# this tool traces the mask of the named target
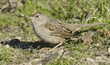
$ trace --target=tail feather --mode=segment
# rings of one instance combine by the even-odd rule
[[[100,25],[105,25],[107,23],[94,23],[92,24],[83,24],[79,27],[81,28],[86,27],[90,27]]]
[[[78,30],[85,27],[90,27],[100,25],[104,25],[108,23],[99,23],[87,24],[70,24],[64,23],[61,25],[68,29],[72,31],[72,33],[73,33]]]

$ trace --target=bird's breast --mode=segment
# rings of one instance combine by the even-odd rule
[[[55,44],[59,43],[63,41],[65,40],[59,37],[53,36],[50,35],[51,31],[48,29],[44,27],[38,26],[34,26],[33,28],[35,33],[37,37],[43,40],[43,41]]]
[[[38,26],[33,26],[34,33],[35,33],[37,37],[44,40],[44,39],[48,38],[48,37],[50,34],[49,30],[44,27]]]

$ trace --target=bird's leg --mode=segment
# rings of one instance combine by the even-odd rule
[[[65,42],[62,42],[60,43],[56,46],[50,50],[48,51],[52,51],[56,48],[64,43]]]

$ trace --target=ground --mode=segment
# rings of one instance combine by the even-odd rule
[[[41,0],[18,0],[20,1],[14,0],[7,0],[12,2],[11,3],[13,3],[12,6],[7,5],[10,3],[4,0],[2,1],[0,1],[0,64],[5,65],[46,65],[44,64],[49,65],[110,65],[110,33],[109,29],[110,25],[109,21],[110,19],[110,9],[109,0],[94,0],[96,1],[90,0],[79,0],[81,1],[73,0],[68,1],[66,0]],[[78,38],[77,40],[71,39],[67,39],[67,41],[65,43],[54,50],[50,52],[48,51],[51,50],[56,45],[48,43],[46,43],[43,41],[37,38],[32,28],[32,24],[30,20],[28,20],[29,16],[35,12],[41,12],[51,18],[55,18],[65,22],[68,23],[80,24],[99,23],[107,23],[107,25],[104,25],[92,27],[82,28],[84,29],[79,30],[74,33],[73,34],[74,37]]]

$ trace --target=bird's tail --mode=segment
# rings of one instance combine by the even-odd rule
[[[94,23],[92,24],[65,24],[61,25],[68,29],[72,31],[72,33],[82,28],[87,27],[91,27],[99,25],[104,25],[108,23]]]
[[[92,24],[83,24],[79,27],[81,28],[86,27],[90,27],[100,25],[104,25],[108,23],[94,23]]]

